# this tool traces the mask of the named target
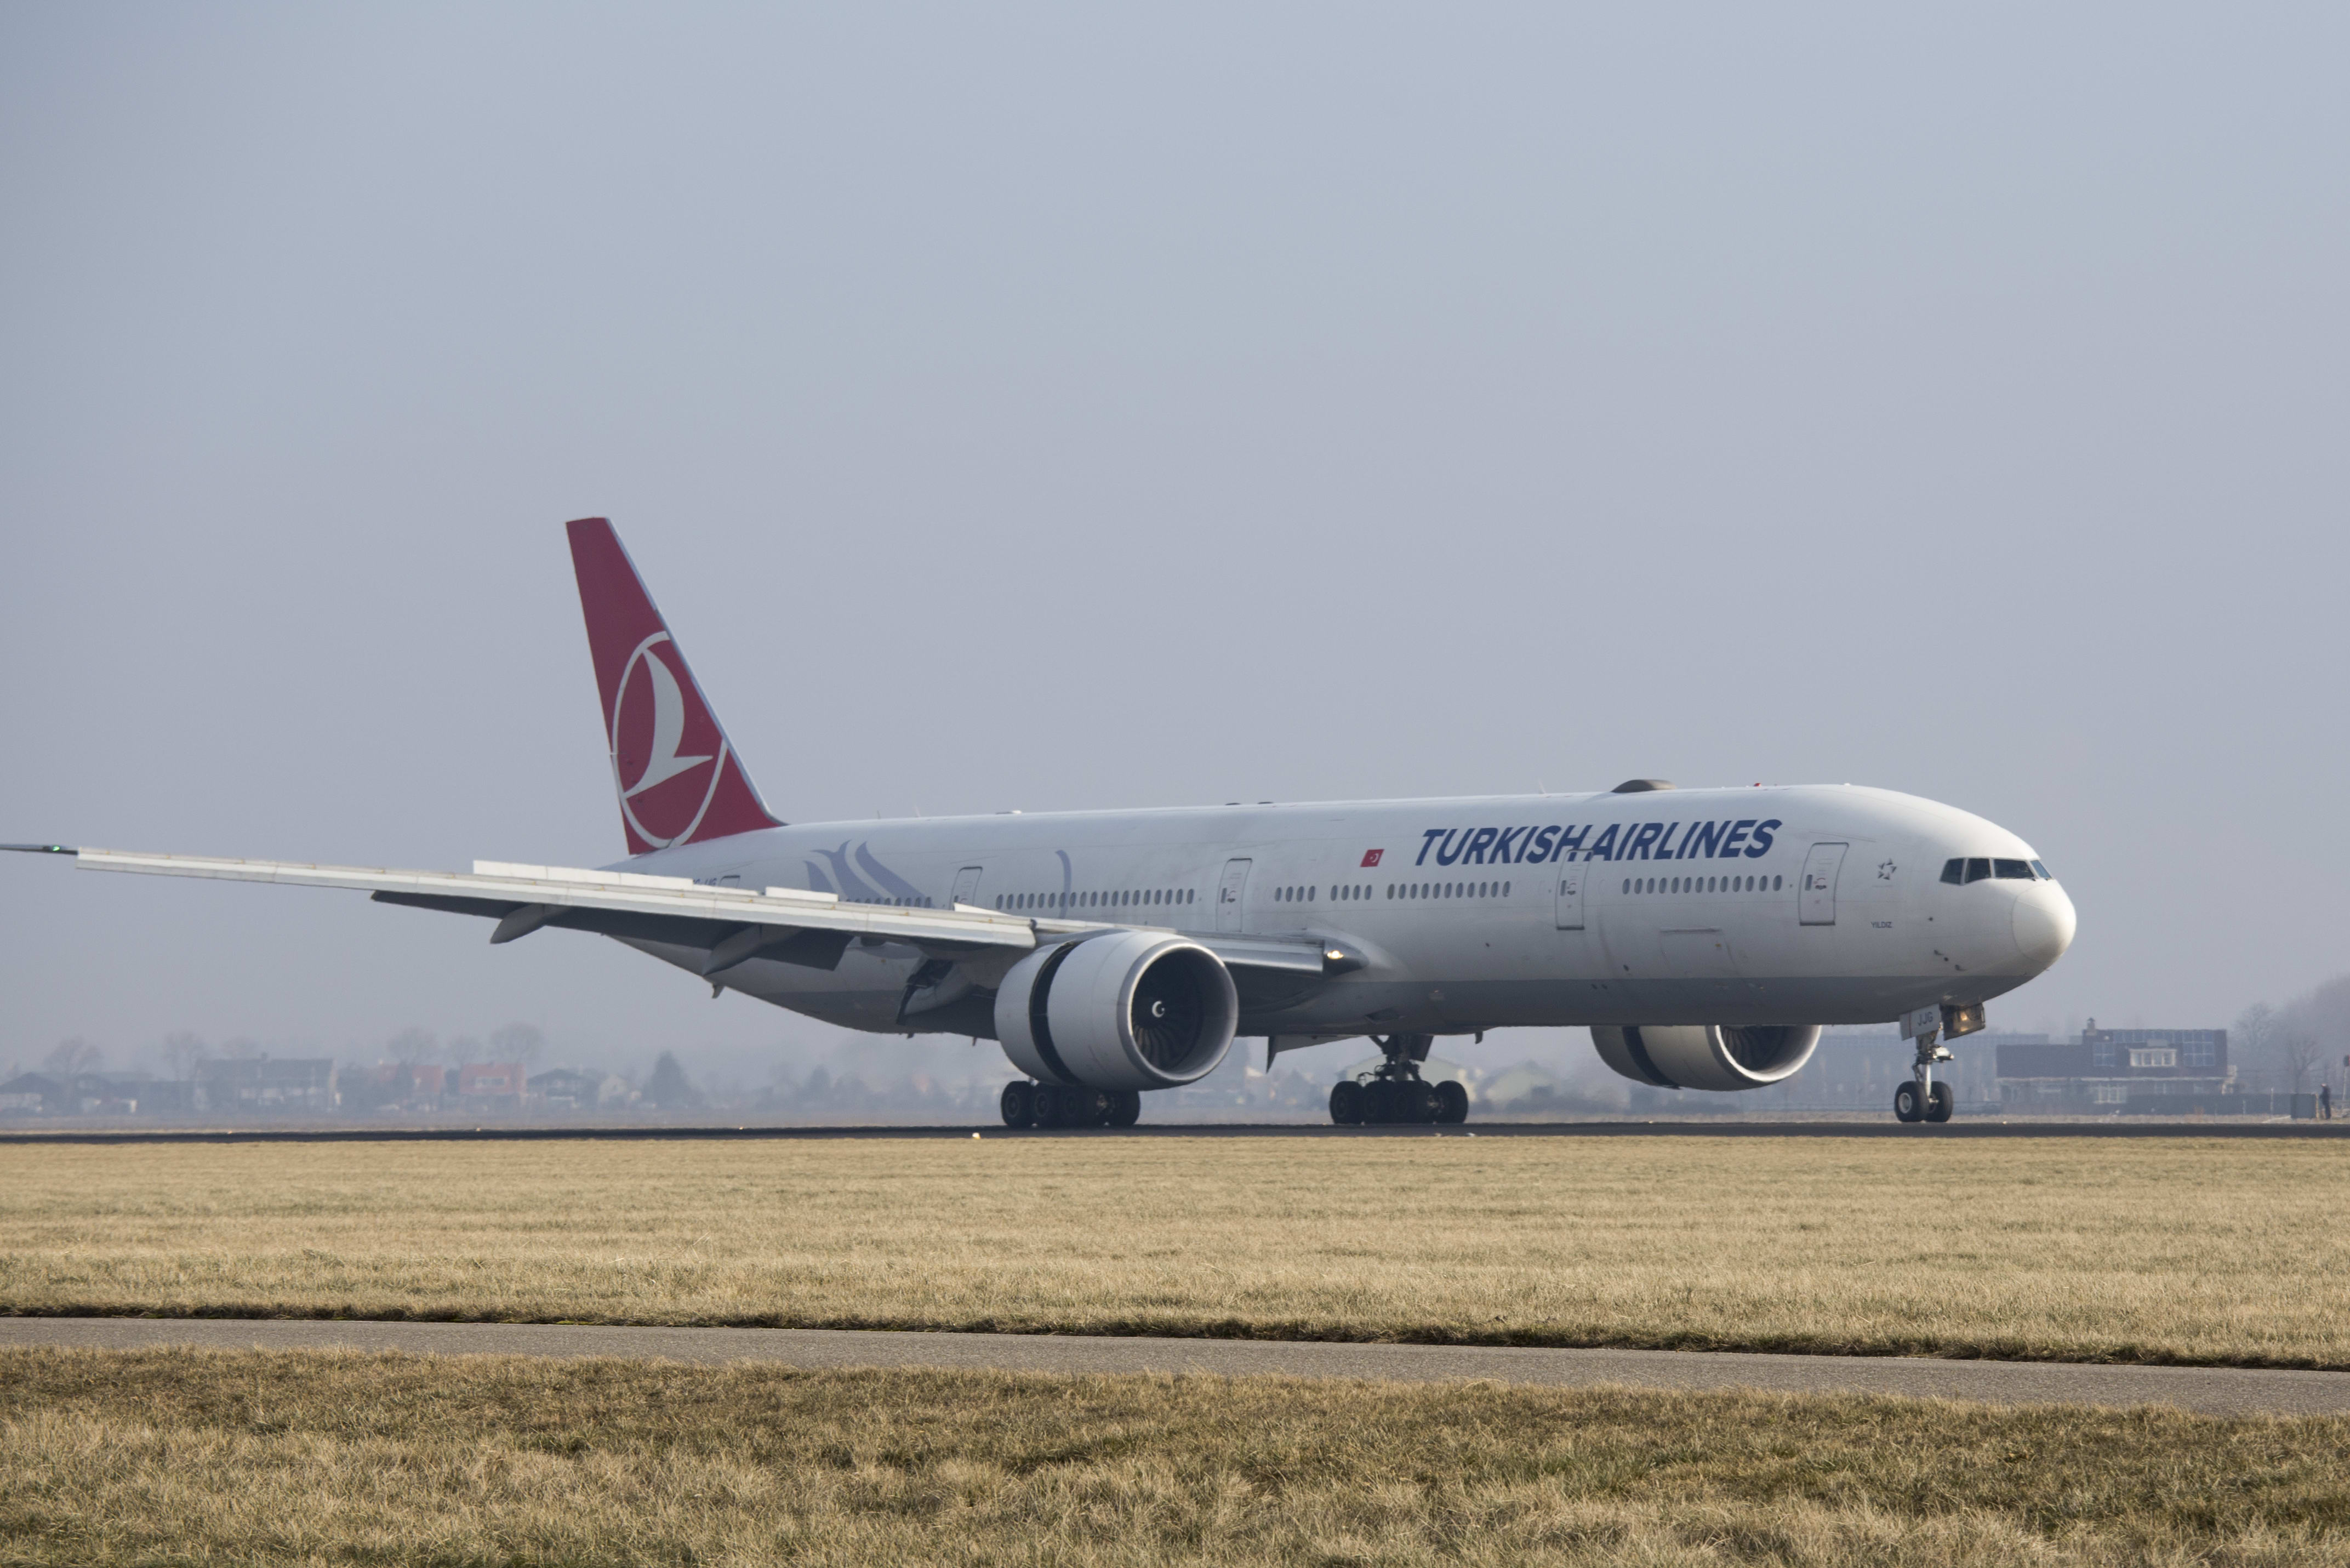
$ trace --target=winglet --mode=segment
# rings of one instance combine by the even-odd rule
[[[0,844],[0,852],[18,852],[38,854],[76,855],[79,852],[75,847],[54,844],[23,843]]]
[[[589,517],[567,524],[620,810],[631,855],[780,826],[767,810],[608,521]]]

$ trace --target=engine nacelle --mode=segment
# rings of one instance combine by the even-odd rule
[[[1598,1054],[1608,1068],[1627,1078],[1659,1087],[1727,1091],[1758,1088],[1781,1082],[1806,1064],[1822,1033],[1820,1025],[1722,1026],[1706,1025],[1644,1026],[1593,1026],[1590,1031]]]
[[[1196,943],[1165,933],[1128,930],[1041,948],[1009,970],[993,1003],[996,1033],[1006,1055],[1016,1067],[1045,1083],[1113,1090],[1145,1090],[1180,1086],[1206,1075],[1222,1062],[1232,1043],[1238,1022],[1237,991],[1222,960]]]

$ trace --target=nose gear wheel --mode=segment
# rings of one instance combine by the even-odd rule
[[[1897,1119],[1903,1123],[1948,1123],[1955,1108],[1955,1092],[1949,1080],[1933,1077],[1934,1065],[1953,1060],[1951,1051],[1938,1042],[1939,1031],[1929,1030],[1917,1037],[1912,1082],[1897,1086],[1893,1106]]]
[[[1433,1034],[1398,1034],[1370,1037],[1385,1056],[1382,1064],[1357,1078],[1344,1080],[1333,1088],[1329,1101],[1332,1122],[1336,1125],[1457,1125],[1466,1121],[1469,1108],[1466,1089],[1457,1082],[1430,1083],[1420,1077],[1420,1068],[1434,1041]]]

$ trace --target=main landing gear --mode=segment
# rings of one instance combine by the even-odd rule
[[[1386,1060],[1363,1081],[1344,1080],[1334,1087],[1329,1100],[1331,1118],[1336,1125],[1456,1125],[1466,1121],[1469,1108],[1466,1090],[1459,1082],[1428,1083],[1419,1076],[1419,1065],[1426,1058],[1435,1037],[1429,1034],[1396,1034],[1372,1037]]]
[[[1936,1064],[1953,1060],[1951,1051],[1938,1042],[1938,1033],[1929,1029],[1917,1036],[1912,1082],[1898,1086],[1893,1106],[1898,1121],[1905,1123],[1945,1123],[1950,1119],[1955,1105],[1954,1090],[1949,1081],[1934,1079],[1932,1070]]]
[[[1040,1084],[1018,1079],[1005,1085],[999,1103],[1004,1125],[1014,1127],[1131,1127],[1139,1121],[1141,1096],[1139,1091],[1108,1091]]]

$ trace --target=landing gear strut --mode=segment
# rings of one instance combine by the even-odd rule
[[[1061,1128],[1101,1127],[1128,1128],[1139,1121],[1140,1096],[1139,1091],[1105,1091],[1016,1080],[1005,1085],[1000,1099],[1001,1113],[1006,1127]]]
[[[1457,1082],[1428,1083],[1419,1076],[1419,1068],[1433,1044],[1434,1035],[1399,1034],[1371,1037],[1383,1052],[1385,1062],[1361,1080],[1347,1079],[1335,1085],[1330,1097],[1330,1112],[1334,1125],[1459,1124],[1466,1121],[1469,1108],[1466,1089]]]
[[[1926,1029],[1916,1035],[1912,1082],[1897,1087],[1894,1107],[1898,1121],[1941,1123],[1950,1121],[1956,1102],[1953,1088],[1948,1081],[1934,1079],[1933,1065],[1952,1060],[1952,1053],[1939,1042],[1939,1030]]]

